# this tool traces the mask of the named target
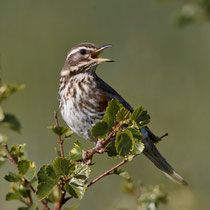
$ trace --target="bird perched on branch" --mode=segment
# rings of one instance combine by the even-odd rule
[[[91,43],[81,43],[71,49],[68,54],[61,72],[59,91],[59,96],[58,94],[60,112],[64,120],[71,129],[77,134],[85,139],[92,141],[97,140],[91,135],[91,130],[94,124],[102,120],[105,113],[108,102],[112,99],[118,100],[121,104],[131,112],[133,112],[133,108],[110,86],[96,75],[96,67],[100,64],[106,62],[111,62],[114,60],[99,57],[99,56],[103,50],[111,47],[111,45],[98,46]],[[143,153],[149,159],[167,176],[174,181],[181,184],[186,184],[183,178],[177,173],[174,170],[159,152],[154,144],[157,138],[147,127],[140,129],[143,136],[143,142],[145,146]]]

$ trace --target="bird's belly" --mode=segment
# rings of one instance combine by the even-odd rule
[[[92,128],[94,124],[102,120],[103,116],[104,113],[99,113],[93,109],[90,111],[87,106],[83,106],[82,103],[79,102],[75,103],[74,99],[66,101],[67,102],[63,104],[63,109],[61,110],[61,114],[63,118],[66,123],[75,133],[84,138],[88,140],[95,141],[97,140],[92,136],[91,131]]]

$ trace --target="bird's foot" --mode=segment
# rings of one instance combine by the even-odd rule
[[[83,156],[82,160],[85,164],[89,165],[93,165],[95,163],[92,163],[92,155],[90,154],[91,152],[87,150],[88,151],[83,151]]]
[[[105,145],[104,146],[104,141],[100,139],[99,139],[96,144],[97,152],[97,153],[101,154],[105,152],[106,152]]]

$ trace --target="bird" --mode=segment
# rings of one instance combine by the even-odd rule
[[[98,140],[91,134],[91,129],[95,124],[103,119],[109,101],[113,99],[117,100],[121,104],[132,113],[134,110],[124,98],[116,91],[96,74],[96,69],[98,65],[107,62],[113,62],[112,59],[105,58],[98,56],[106,49],[113,46],[109,44],[100,46],[92,43],[81,43],[70,49],[68,53],[62,69],[60,73],[60,78],[58,95],[59,107],[61,115],[63,119],[71,130],[83,138],[94,142]],[[148,127],[143,127],[141,131],[143,138],[144,147],[143,154],[154,163],[154,165],[158,168],[169,178],[173,181],[179,184],[187,185],[187,183],[172,167],[165,159],[158,150],[155,144],[157,137]]]

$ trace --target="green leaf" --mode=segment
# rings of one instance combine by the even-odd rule
[[[12,94],[17,91],[19,91],[25,88],[25,85],[23,84],[19,85],[15,85],[7,84],[3,83],[2,85],[1,83],[0,90],[0,103]]]
[[[141,107],[136,108],[132,114],[131,117],[132,122],[133,120],[137,123],[139,123],[141,119],[141,115],[144,110],[143,107],[139,106]]]
[[[113,100],[112,98],[111,102],[110,100],[106,109],[106,113],[105,113],[103,121],[107,123],[110,130],[111,128],[112,130],[113,125],[114,127],[114,122],[116,122],[116,115],[118,111],[119,111],[122,106],[117,100]]]
[[[123,122],[129,119],[130,119],[131,113],[131,112],[124,107],[121,107],[119,111],[117,112],[116,119],[118,122]]]
[[[135,187],[131,179],[124,179],[126,180],[122,183],[121,188],[123,192],[129,194],[133,195],[133,194],[135,191]]]
[[[53,180],[57,180],[58,176],[56,174],[52,165],[47,165],[46,170],[46,172],[47,176]]]
[[[5,117],[4,118],[0,123],[2,125],[18,132],[22,131],[21,130],[21,125],[19,121],[15,115],[7,113],[5,113]]]
[[[65,185],[65,188],[68,193],[74,197],[80,199],[80,200],[82,199],[87,188],[87,184],[85,184],[80,180],[73,178],[70,182],[70,183]]]
[[[54,183],[50,181],[48,182],[42,182],[38,184],[37,190],[36,194],[39,200],[41,200],[45,198],[52,192],[54,187],[56,186],[56,183]]]
[[[72,135],[73,133],[73,132],[70,128],[59,126],[51,126],[47,128],[50,129],[56,134],[56,135],[61,136],[65,134],[67,136],[68,135]]]
[[[112,157],[116,157],[118,154],[116,150],[115,143],[115,141],[114,143],[113,141],[109,143],[106,147],[106,149],[108,156]]]
[[[74,132],[70,129],[65,133],[65,140],[68,139],[72,136]]]
[[[126,171],[122,169],[118,168],[114,170],[113,173],[122,177],[125,179],[130,179],[131,178],[127,171]]]
[[[160,186],[157,185],[157,186],[152,187],[151,189],[142,194],[141,195],[139,198],[139,202],[142,204],[147,205],[148,208],[146,209],[152,210],[152,209],[148,207],[151,206],[158,206],[160,202],[161,203],[166,203],[167,201],[167,194],[163,192],[162,191],[160,187]],[[152,204],[154,205],[151,205]]]
[[[31,181],[35,175],[36,173],[36,167],[35,163],[27,160],[22,160],[18,162],[18,169],[20,173],[24,175],[25,178],[29,181]]]
[[[145,110],[144,110],[141,115],[139,124],[140,126],[140,128],[145,127],[150,121],[150,117],[147,111]]]
[[[72,165],[72,163],[70,162],[71,161],[65,158],[64,159],[60,157],[56,157],[56,158],[53,162],[53,168],[57,176],[62,175],[68,175],[69,170]]]
[[[14,158],[17,162],[23,158],[25,156],[24,149],[26,145],[27,144],[22,144],[18,145],[12,145],[11,149],[10,147],[10,152]]]
[[[75,166],[74,172],[75,176],[77,179],[81,179],[85,181],[89,178],[91,170],[89,166],[81,162],[77,162]]]
[[[17,200],[19,200],[21,198],[21,194],[18,192],[8,192],[10,193],[6,194],[6,201]]]
[[[20,176],[17,174],[10,172],[9,173],[9,174],[4,176],[4,179],[9,182],[18,182],[22,180]]]
[[[43,165],[40,169],[37,174],[38,179],[38,183],[45,182],[51,182],[52,184],[56,184],[59,177],[60,176],[57,176],[52,165]]]
[[[70,155],[70,159],[75,160],[81,160],[83,156],[83,151],[84,151],[82,147],[80,142],[78,141],[77,141],[74,143],[74,147],[70,150],[69,155]]]
[[[108,126],[107,122],[101,121],[103,122],[99,122],[95,124],[92,128],[91,132],[94,137],[99,138],[103,138],[107,135],[108,131]]]
[[[144,148],[145,148],[143,143],[141,142],[135,142],[133,152],[132,150],[132,154],[136,155],[137,154],[141,154],[143,152]]]
[[[142,139],[142,135],[139,128],[134,127],[130,127],[126,129],[130,131],[131,131],[132,134],[135,141],[138,141]]]
[[[38,206],[37,203],[33,203],[30,207],[19,207],[18,210],[38,210]]]
[[[134,146],[134,142],[133,137],[131,131],[127,130],[120,132],[119,130],[118,133],[117,133],[115,142],[116,150],[120,156],[124,156],[123,157],[128,155],[133,148]]]

